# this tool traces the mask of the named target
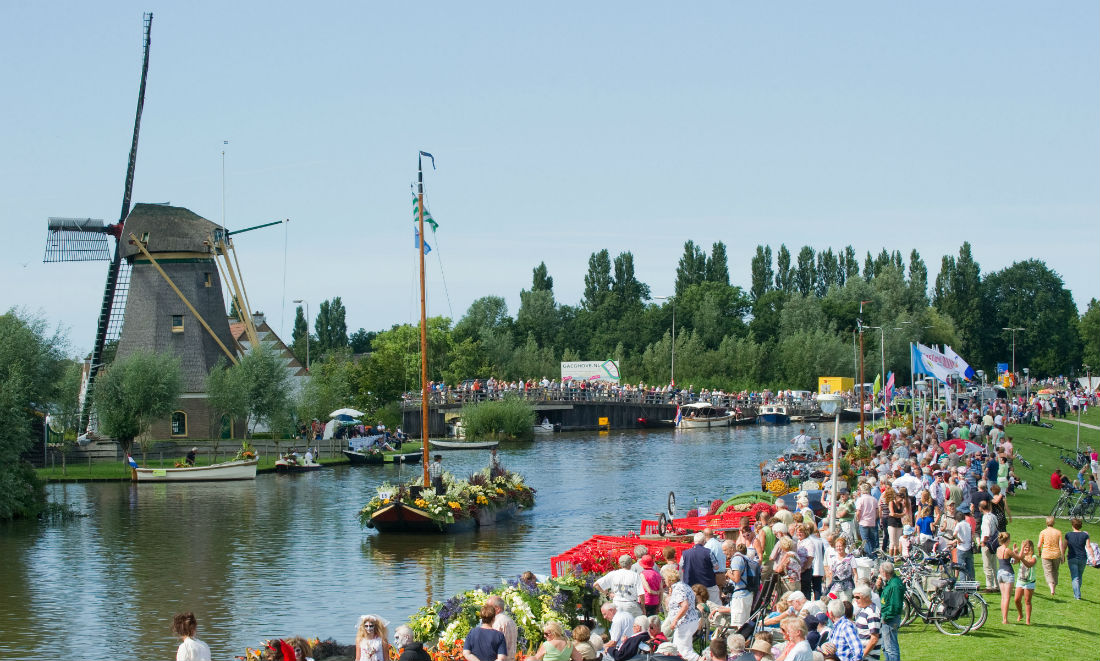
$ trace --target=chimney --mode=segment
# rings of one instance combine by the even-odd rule
[[[261,312],[253,312],[252,319],[254,327],[258,328],[265,323],[265,315]]]

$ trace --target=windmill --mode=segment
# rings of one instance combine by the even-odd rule
[[[50,218],[44,262],[93,261],[110,261],[90,363],[86,366],[84,382],[81,388],[81,410],[78,430],[87,430],[89,424],[91,395],[96,373],[103,362],[105,345],[119,340],[130,281],[130,265],[123,262],[120,244],[125,221],[130,212],[131,198],[136,162],[138,142],[148,74],[152,12],[143,15],[143,61],[133,134],[126,175],[121,210],[117,224],[105,226],[102,220],[88,219]],[[113,237],[113,252],[109,237]]]

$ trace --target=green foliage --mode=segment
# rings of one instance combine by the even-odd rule
[[[262,345],[253,348],[241,358],[238,364],[229,370],[235,372],[232,379],[243,392],[249,422],[248,426],[250,433],[259,425],[266,425],[274,433],[288,430],[292,425],[290,402],[290,385],[289,376],[285,364],[273,351]]]
[[[316,346],[311,348],[315,356],[321,356],[333,349],[339,349],[348,346],[346,318],[346,311],[339,296],[321,302],[314,327],[314,331],[316,338]]]
[[[94,402],[100,431],[116,440],[122,448],[125,455],[130,455],[134,439],[144,434],[155,420],[166,418],[176,408],[182,386],[179,359],[172,354],[135,351],[100,371],[95,382]]]
[[[516,397],[506,397],[502,400],[481,402],[464,406],[460,412],[467,439],[528,440],[533,437],[533,427],[535,420],[535,411],[529,403]]]
[[[1090,366],[1092,370],[1100,370],[1100,303],[1094,298],[1089,301],[1086,312],[1082,316],[1079,323],[1079,332],[1082,345],[1082,362]]]
[[[313,347],[308,347],[309,351],[308,353],[307,348],[308,323],[302,307],[300,304],[296,309],[292,333],[292,340],[289,348],[294,356],[302,366],[307,366],[307,358],[312,358],[306,354],[311,354]]]
[[[751,262],[751,280],[750,295],[754,303],[773,288],[773,280],[775,276],[772,266],[772,254],[771,247],[758,245],[754,256]]]
[[[608,250],[604,249],[590,255],[588,271],[583,279],[585,283],[583,305],[586,310],[591,311],[599,309],[607,299],[611,291],[611,262]]]
[[[374,331],[367,331],[362,327],[349,336],[349,346],[352,353],[359,354],[369,352],[371,343],[378,333]]]
[[[298,420],[308,420],[314,419],[327,420],[329,413],[334,410],[356,404],[358,399],[357,384],[359,369],[352,357],[350,348],[330,351],[319,363],[314,363],[309,379],[297,393],[296,409]]]
[[[675,283],[675,294],[678,296],[689,287],[706,281],[707,265],[706,256],[701,247],[695,245],[694,241],[689,240],[684,243],[684,252],[677,267]]]
[[[538,266],[533,269],[532,291],[543,291],[552,293],[553,287],[553,278],[548,274],[548,270],[544,262],[540,262]]]

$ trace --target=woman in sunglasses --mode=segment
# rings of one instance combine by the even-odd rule
[[[356,654],[355,661],[389,661],[390,653],[385,622],[376,615],[362,615],[359,620],[356,636]]]

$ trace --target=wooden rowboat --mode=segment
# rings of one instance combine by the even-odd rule
[[[134,477],[136,482],[170,482],[252,480],[256,478],[258,459],[224,462],[207,466],[168,468],[134,468]]]
[[[482,442],[468,441],[447,441],[431,440],[430,443],[433,448],[439,450],[473,450],[490,449],[495,448],[499,445],[499,441],[486,441]]]

